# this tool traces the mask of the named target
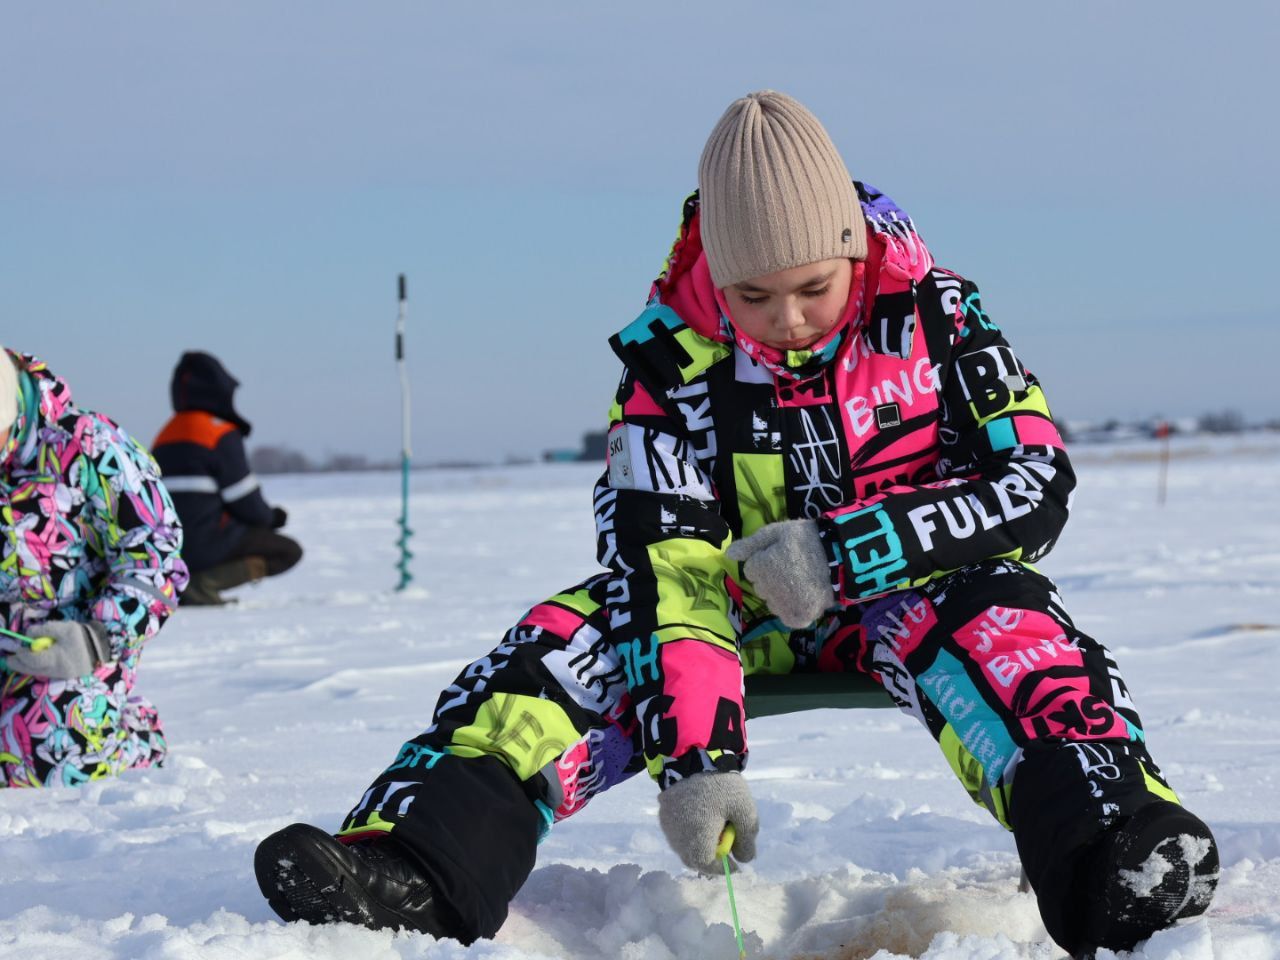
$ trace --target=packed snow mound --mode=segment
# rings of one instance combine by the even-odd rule
[[[1025,941],[1045,938],[1031,895],[1018,894],[1016,872],[950,870],[936,877],[912,870],[904,883],[891,876],[852,868],[780,884],[767,882],[751,872],[739,872],[734,885],[749,958],[866,960],[882,950],[913,956],[923,953],[938,934],[947,932],[988,937],[1004,934]],[[738,960],[724,879],[672,875],[663,871],[644,872],[630,863],[605,872],[558,866],[537,870],[519,897],[518,911],[500,936],[557,956],[603,956],[651,960],[697,957],[713,960]]]
[[[737,960],[725,882],[684,872],[656,826],[656,787],[642,776],[622,784],[552,831],[497,940],[467,947],[418,935],[279,923],[258,892],[251,868],[259,839],[296,820],[332,829],[405,740],[427,725],[438,693],[531,605],[593,571],[595,550],[590,491],[599,467],[591,464],[416,473],[411,507],[415,584],[395,594],[400,479],[376,474],[267,478],[268,498],[284,505],[307,555],[296,571],[244,591],[234,608],[183,608],[144,654],[138,687],[160,710],[172,750],[167,766],[72,790],[0,791],[0,959],[54,960]],[[1113,649],[1143,717],[1153,753],[1184,803],[1207,819],[1219,842],[1223,876],[1208,917],[1160,933],[1126,960],[1280,960],[1280,826],[1275,815],[1280,705],[1273,688],[1280,665],[1280,448],[1222,449],[1217,456],[1174,462],[1166,507],[1156,507],[1156,469],[1143,461],[1082,462],[1072,522],[1042,569],[1057,581],[1076,622]],[[761,812],[759,854],[733,880],[750,960],[1062,960],[1063,952],[1045,940],[1032,895],[1017,892],[1019,869],[1012,839],[968,799],[928,734],[896,710],[866,709],[772,716],[750,722],[748,780]]]

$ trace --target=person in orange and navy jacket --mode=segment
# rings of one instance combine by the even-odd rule
[[[185,352],[174,370],[170,391],[175,414],[157,436],[152,449],[187,535],[184,554],[192,579],[182,597],[183,605],[220,605],[226,602],[220,591],[288,571],[302,558],[302,547],[294,540],[278,532],[288,520],[284,508],[269,506],[249,465],[244,442],[252,427],[235,409],[233,395],[239,383],[214,356],[200,351]]]

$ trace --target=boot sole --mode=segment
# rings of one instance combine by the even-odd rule
[[[1217,884],[1219,865],[1217,850],[1212,835],[1201,821],[1176,804],[1164,803],[1152,807],[1164,806],[1164,810],[1146,808],[1135,815],[1134,842],[1117,859],[1119,881],[1140,901],[1162,909],[1169,922],[1203,913],[1210,903]],[[1182,829],[1172,837],[1168,832],[1168,821],[1175,818],[1182,823]]]
[[[254,868],[259,887],[271,908],[286,922],[301,921],[319,925],[340,922],[348,922],[375,929],[419,929],[416,925],[378,903],[359,884],[339,857],[326,848],[335,841],[328,833],[306,824],[294,824],[263,840],[255,853]]]
[[[1204,823],[1177,804],[1162,800],[1141,809],[1124,828],[1126,836],[1113,853],[1109,898],[1112,915],[1121,920],[1102,944],[1112,949],[1131,949],[1156,931],[1167,928],[1179,920],[1202,914],[1209,906],[1218,882],[1219,860],[1213,836]]]

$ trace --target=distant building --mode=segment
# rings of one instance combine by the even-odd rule
[[[543,458],[544,462],[573,462],[602,461],[606,458],[607,442],[607,431],[590,431],[583,435],[581,448],[577,450],[560,448],[544,451]]]
[[[580,452],[575,450],[565,449],[562,448],[544,451],[543,456],[544,462],[559,463],[576,462],[580,460]]]
[[[592,431],[583,435],[583,447],[579,459],[585,461],[602,461],[606,458],[608,431]]]

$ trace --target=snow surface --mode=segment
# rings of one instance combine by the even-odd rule
[[[691,875],[666,848],[656,823],[656,788],[642,775],[617,788],[553,831],[499,938],[467,948],[418,935],[279,923],[259,895],[250,866],[256,842],[296,819],[332,828],[402,743],[427,723],[437,693],[465,663],[488,650],[525,608],[594,570],[590,491],[598,467],[584,464],[420,473],[413,478],[414,585],[393,594],[398,476],[379,474],[268,478],[267,494],[286,506],[308,556],[290,575],[246,590],[234,609],[182,609],[145,655],[140,687],[160,708],[173,749],[168,766],[73,790],[0,792],[0,956],[45,960],[296,960],[320,958],[735,960],[725,882]],[[1081,480],[1071,525],[1043,569],[1057,580],[1078,623],[1113,648],[1143,715],[1154,755],[1188,806],[1206,818],[1218,836],[1225,871],[1208,917],[1159,934],[1132,956],[1152,960],[1266,960],[1280,956],[1280,836],[1275,797],[1280,768],[1280,437],[1175,441],[1167,506],[1156,506],[1156,446],[1076,449]],[[1046,940],[1031,895],[1017,893],[1018,869],[1012,839],[967,799],[926,732],[893,710],[819,711],[752,721],[749,778],[763,817],[758,858],[734,880],[750,958],[814,960],[1057,960],[1063,953]]]

